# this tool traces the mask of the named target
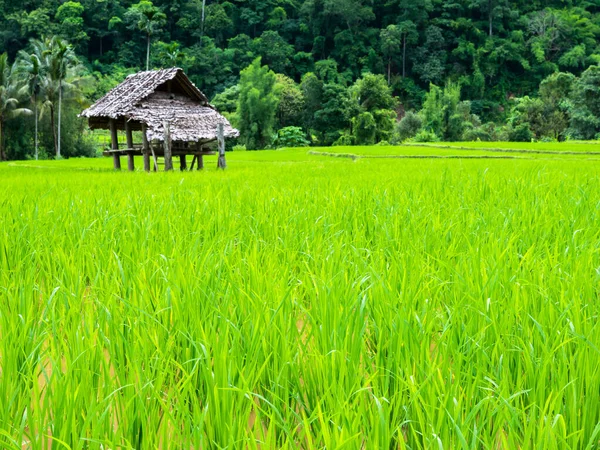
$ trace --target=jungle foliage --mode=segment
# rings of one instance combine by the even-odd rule
[[[20,2],[0,0],[0,55],[7,51],[7,61],[25,61],[22,52],[33,54],[37,43],[56,38],[69,44],[69,72],[53,80],[63,110],[61,127],[41,118],[39,144],[41,154],[56,154],[65,139],[63,155],[88,154],[92,151],[76,145],[66,131],[56,138],[63,126],[71,132],[82,127],[77,118],[78,101],[94,101],[130,73],[148,68],[181,66],[208,96],[244,128],[247,118],[237,116],[252,105],[244,104],[253,88],[242,80],[241,73],[259,59],[266,81],[251,77],[260,89],[272,84],[275,111],[254,120],[241,140],[258,148],[271,146],[280,128],[300,127],[311,144],[365,144],[406,139],[407,124],[397,125],[407,111],[419,112],[420,127],[407,138],[421,140],[477,139],[482,140],[595,138],[600,130],[597,95],[600,91],[600,45],[600,5],[586,0],[469,0],[464,2],[433,0],[185,0],[129,0],[99,1],[27,0]],[[37,111],[30,120],[13,112],[2,116],[8,158],[34,156],[34,118],[40,119],[41,100],[30,90],[18,99],[20,103],[6,109]],[[76,96],[68,85],[76,80],[88,80]],[[427,112],[435,104],[444,108],[436,118]],[[65,86],[73,98],[61,98]],[[409,114],[410,128],[414,129],[415,116]]]

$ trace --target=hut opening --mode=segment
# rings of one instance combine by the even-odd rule
[[[128,76],[125,81],[113,89],[89,108],[82,112],[80,116],[88,118],[90,128],[110,130],[111,136],[111,149],[104,152],[104,156],[112,156],[115,169],[121,169],[121,156],[127,156],[129,171],[135,170],[135,155],[144,156],[144,170],[151,171],[151,161],[155,171],[158,170],[158,157],[164,157],[165,171],[173,168],[173,157],[179,157],[181,170],[188,169],[186,156],[193,156],[190,171],[197,165],[198,171],[204,167],[203,156],[216,154],[215,149],[219,149],[219,167],[224,167],[225,162],[224,153],[225,139],[239,136],[239,132],[209,103],[208,99],[179,68],[147,71]],[[118,131],[124,131],[126,136],[126,144],[119,146]],[[133,139],[135,130],[141,132],[142,143],[134,143]]]

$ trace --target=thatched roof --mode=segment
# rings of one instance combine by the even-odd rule
[[[124,128],[125,121],[129,121],[133,129],[141,129],[141,124],[147,124],[147,133],[150,140],[163,140],[164,136],[163,124],[167,120],[173,141],[210,141],[216,139],[217,123],[224,123],[225,137],[237,137],[240,133],[232,127],[228,120],[216,111],[207,98],[189,79],[180,68],[162,70],[141,72],[127,77],[125,81],[113,89],[91,107],[82,112],[81,116],[88,117],[91,129],[108,129],[110,119],[116,120],[119,129]]]
[[[216,138],[217,124],[223,121],[225,137],[237,137],[239,134],[222,115],[210,106],[203,106],[183,96],[175,96],[160,92],[156,92],[139,102],[128,111],[128,118],[147,124],[148,128],[147,134],[149,140],[163,140],[164,132],[163,126],[165,121],[169,122],[171,137],[174,141],[192,141],[211,140]]]

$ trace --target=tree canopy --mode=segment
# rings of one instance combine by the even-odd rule
[[[539,1],[476,0],[445,2],[430,0],[301,0],[294,2],[279,0],[127,0],[97,1],[29,0],[25,2],[0,2],[0,54],[8,51],[10,59],[27,46],[30,39],[55,34],[70,42],[83,62],[93,71],[110,74],[112,66],[143,68],[147,65],[158,67],[180,62],[196,83],[211,96],[237,83],[240,72],[258,57],[273,70],[299,82],[305,73],[314,72],[316,63],[326,60],[335,61],[341,74],[353,82],[367,72],[386,75],[396,95],[403,101],[421,102],[430,82],[443,86],[448,81],[460,81],[469,100],[486,100],[491,108],[501,108],[511,95],[522,96],[534,94],[541,81],[556,70],[579,74],[600,60],[600,7],[597,2],[553,0]],[[181,54],[180,60],[160,49],[176,43]],[[414,83],[403,82],[402,75]]]
[[[179,66],[242,131],[241,143],[259,148],[272,146],[273,142],[305,142],[322,145],[372,143],[410,139],[541,139],[594,138],[600,136],[600,76],[600,3],[575,0],[479,0],[457,1],[421,0],[27,0],[23,2],[0,0],[0,54],[7,53],[5,67],[16,62],[20,69],[7,72],[10,79],[4,83],[5,111],[0,119],[8,157],[34,156],[28,147],[39,148],[43,155],[61,154],[61,143],[65,141],[66,155],[90,154],[69,133],[61,137],[61,128],[83,130],[86,125],[76,117],[82,101],[94,101],[128,75],[139,70]],[[16,120],[17,112],[7,112],[12,109],[32,109],[35,121]],[[77,81],[84,78],[91,81],[82,90]],[[50,48],[40,53],[40,42]],[[300,129],[305,137],[296,140]]]

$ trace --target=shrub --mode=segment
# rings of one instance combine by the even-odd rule
[[[352,135],[346,132],[341,135],[332,145],[335,146],[351,146],[355,144],[354,138]]]
[[[514,128],[509,131],[508,136],[509,141],[514,142],[531,142],[533,138],[533,134],[530,129],[528,124],[521,124]]]
[[[397,113],[393,110],[385,109],[380,109],[382,110],[377,110],[372,113],[376,124],[376,131],[375,142],[390,140],[393,136],[394,128],[396,124]]]
[[[422,130],[411,140],[414,142],[422,143],[435,142],[439,142],[440,138],[434,133],[430,131],[426,130]]]
[[[376,143],[377,124],[373,115],[369,112],[363,112],[353,119],[354,131],[354,135],[357,145],[372,145]]]
[[[413,112],[409,111],[396,126],[396,127],[393,139],[393,143],[399,143],[415,137],[421,128],[423,123],[421,117],[417,114]]]
[[[286,127],[279,130],[275,139],[274,144],[276,148],[292,147],[306,147],[309,145],[309,141],[306,139],[304,131],[300,127],[290,126],[291,127]]]
[[[477,141],[488,142],[493,140],[491,134],[485,128],[481,127],[474,127],[466,130],[463,135],[463,141]]]

